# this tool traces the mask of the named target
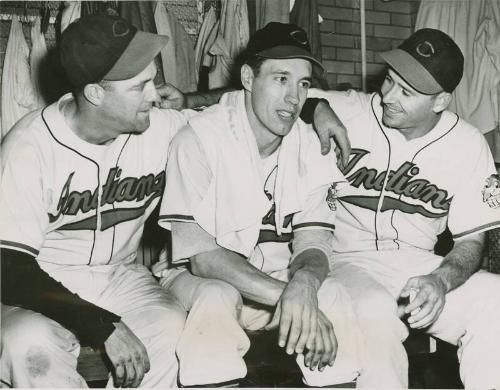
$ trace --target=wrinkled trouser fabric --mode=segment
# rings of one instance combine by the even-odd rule
[[[196,277],[186,270],[171,270],[167,276],[161,279],[160,284],[173,294],[189,313],[184,331],[177,346],[180,368],[179,378],[181,383],[185,386],[224,382],[244,377],[247,371],[243,357],[249,348],[250,342],[243,329],[256,330],[264,328],[271,320],[273,312],[244,304],[238,291],[228,283],[218,280]],[[354,380],[358,374],[357,350],[358,346],[357,332],[354,327],[355,320],[350,299],[341,285],[328,278],[323,283],[318,293],[319,307],[334,325],[338,346],[337,356],[333,367],[326,367],[323,372],[309,370],[303,363],[304,355],[297,355],[297,362],[302,371],[305,384],[312,386],[322,386],[348,382]],[[288,269],[270,275],[281,280],[286,280]]]
[[[176,344],[184,326],[186,314],[177,301],[161,287],[144,266],[136,264],[119,267],[104,273],[69,271],[67,267],[56,275],[58,280],[66,281],[71,290],[99,306],[120,315],[123,321],[143,343],[149,356],[151,368],[142,381],[141,387],[177,387],[178,362],[175,353]],[[43,387],[64,388],[87,387],[86,383],[76,370],[77,360],[80,347],[75,335],[57,323],[38,313],[16,307],[2,305],[2,320],[1,324],[2,344],[0,372],[2,382],[17,387]],[[111,377],[107,387],[113,386]]]
[[[334,279],[346,288],[354,304],[354,310],[360,324],[361,334],[360,358],[362,368],[356,387],[367,388],[408,388],[408,362],[406,353],[402,345],[408,334],[408,328],[397,316],[397,299],[402,288],[410,277],[429,273],[439,265],[442,258],[432,253],[418,250],[402,250],[398,251],[361,252],[336,255],[330,271]],[[482,271],[478,271],[464,284],[446,295],[446,301],[443,311],[435,323],[427,329],[427,333],[452,344],[459,346],[458,352],[461,379],[467,389],[485,389],[500,388],[500,361],[498,354],[500,347],[500,338],[498,334],[500,327],[500,276]]]

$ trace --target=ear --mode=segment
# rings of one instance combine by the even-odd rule
[[[91,84],[86,84],[83,90],[83,94],[86,100],[92,104],[96,106],[99,106],[102,102],[104,98],[105,92],[103,87],[98,84],[95,83]]]
[[[451,101],[452,97],[451,93],[442,91],[444,92],[441,92],[436,96],[434,101],[433,110],[435,113],[439,113],[445,110],[449,105]]]
[[[249,65],[245,64],[243,64],[240,71],[241,82],[244,89],[250,92],[252,91],[252,87],[254,78],[254,74],[252,69]]]

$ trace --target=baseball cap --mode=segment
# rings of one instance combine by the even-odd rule
[[[380,53],[381,58],[416,90],[423,94],[436,94],[442,91],[451,92],[457,87],[463,75],[464,59],[462,52],[453,39],[443,32],[436,29],[426,28],[417,31],[407,39],[395,50]]]
[[[124,19],[118,16],[105,14],[97,14],[84,17],[70,24],[63,33],[61,38],[60,53],[61,63],[71,83],[76,87],[81,87],[104,79],[112,81],[129,79],[135,76],[147,67],[166,44],[169,37],[140,31]]]
[[[253,34],[250,38],[245,52],[247,56],[254,55],[271,59],[279,59],[302,58],[306,59],[323,69],[323,65],[311,52],[310,45],[305,31],[297,25],[274,22],[270,22],[264,27]]]

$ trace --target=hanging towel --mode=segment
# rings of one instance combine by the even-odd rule
[[[212,46],[216,39],[218,26],[216,12],[213,6],[210,8],[205,15],[197,40],[195,50],[195,63],[196,81],[198,84],[200,70],[202,66],[211,66],[211,58],[208,54],[208,49]]]
[[[207,192],[193,212],[193,217],[198,224],[215,238],[219,245],[249,257],[257,242],[263,216],[269,210],[270,204],[262,189],[261,160],[254,134],[249,124],[245,108],[244,91],[236,91],[223,96],[220,103],[210,107],[201,114],[190,119],[189,123],[199,138],[206,154],[210,169],[214,174]],[[343,177],[336,167],[334,160],[327,159],[320,165],[314,159],[314,174],[306,174],[310,168],[311,155],[320,157],[318,140],[312,129],[299,120],[283,140],[279,150],[275,192],[273,197],[276,205],[276,227],[278,236],[282,233],[285,217],[304,209],[307,197],[312,190],[331,183],[336,178]],[[319,165],[326,169],[317,169]],[[315,148],[311,154],[312,144]]]
[[[256,13],[255,30],[258,30],[262,28],[270,22],[290,23],[290,0],[256,0]]]
[[[470,1],[462,0],[452,1],[430,0],[422,0],[417,17],[416,29],[427,28],[439,29],[452,37],[461,49],[464,55],[464,76],[453,94],[454,100],[449,108],[485,133],[497,128],[499,123],[499,98],[498,93],[500,86],[500,0],[478,0]]]
[[[247,2],[244,0],[237,1],[233,0],[222,0],[221,16],[217,38],[209,51],[211,55],[216,57],[214,66],[210,69],[209,76],[209,88],[211,89],[228,86],[231,81],[232,69],[235,59],[246,46],[249,39],[249,28]]]
[[[64,8],[61,14],[61,34],[67,27],[70,24],[81,17],[81,1],[64,1]]]
[[[29,49],[22,30],[22,26],[17,16],[13,14],[11,25],[5,56],[2,75],[2,101],[1,110],[2,116],[1,120],[2,124],[1,132],[2,138],[6,135],[13,125],[23,116],[34,109],[35,101],[34,93],[30,75],[29,56]]]
[[[41,17],[36,17],[31,28],[31,35],[32,47],[30,57],[31,80],[33,87],[34,95],[35,99],[34,104],[34,108],[40,108],[48,104],[49,102],[45,100],[42,89],[43,73],[44,65],[46,64],[48,52],[44,35],[41,29]]]

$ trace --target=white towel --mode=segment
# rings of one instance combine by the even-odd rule
[[[257,242],[262,219],[271,206],[263,191],[263,185],[260,172],[261,168],[261,160],[254,134],[251,128],[246,114],[243,90],[224,95],[219,104],[209,108],[199,115],[190,119],[189,123],[201,141],[214,177],[205,196],[194,211],[193,216],[198,224],[215,238],[219,245],[249,257]],[[306,199],[311,190],[321,185],[325,185],[333,181],[334,174],[329,168],[308,175],[308,165],[306,161],[310,159],[311,141],[318,143],[317,152],[319,157],[319,143],[311,128],[298,120],[288,135],[284,137],[279,151],[278,167],[274,197],[276,205],[276,220],[277,234],[281,235],[284,220],[286,216],[302,210],[305,206]]]

